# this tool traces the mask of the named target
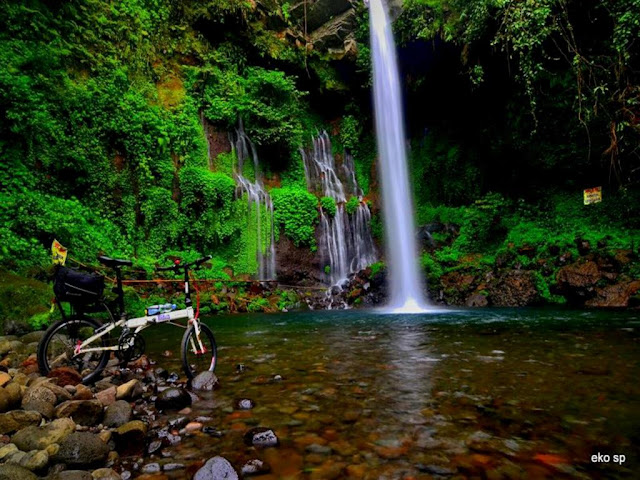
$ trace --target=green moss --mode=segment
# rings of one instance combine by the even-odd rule
[[[49,323],[49,313],[53,291],[49,284],[30,278],[25,278],[6,271],[0,271],[0,330],[5,333],[5,322],[11,321],[11,328],[26,329],[40,328]]]

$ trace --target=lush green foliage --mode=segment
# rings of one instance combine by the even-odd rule
[[[318,217],[317,212],[317,200],[315,196],[303,189],[297,188],[279,188],[271,191],[274,208],[275,223],[283,228],[283,233],[291,239],[296,246],[307,246],[315,248],[316,244],[314,233]]]
[[[481,124],[473,127],[492,137],[496,148],[535,152],[541,165],[558,169],[569,166],[579,167],[583,174],[601,171],[600,153],[607,159],[609,173],[618,185],[628,185],[640,163],[640,158],[635,147],[640,139],[638,92],[640,88],[637,69],[640,58],[634,42],[640,27],[640,0],[605,0],[587,3],[570,0],[551,0],[508,2],[501,0],[409,0],[395,28],[404,43],[409,44],[417,40],[444,40],[459,47],[462,66],[469,74],[469,86],[476,97],[487,95],[490,100],[499,93],[507,100],[504,127],[490,116],[492,127],[488,128]],[[508,67],[509,79],[503,78],[504,67]],[[420,88],[424,83],[420,78],[413,86]],[[475,163],[472,157],[466,164],[472,167]]]
[[[350,215],[356,212],[356,211],[360,205],[360,201],[358,197],[353,196],[349,198],[345,205],[345,211]]]
[[[258,145],[271,144],[280,144],[294,150],[302,143],[302,126],[299,119],[302,111],[300,103],[301,93],[295,87],[294,80],[277,71],[254,67],[241,72],[216,68],[200,70],[197,82],[204,82],[203,99],[207,118],[228,128],[234,127],[239,117],[244,120],[248,134]]]
[[[323,197],[320,199],[320,203],[322,208],[329,216],[334,217],[336,213],[337,209],[336,203],[334,199],[331,197]]]

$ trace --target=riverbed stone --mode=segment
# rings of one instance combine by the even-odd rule
[[[91,475],[94,480],[122,480],[121,475],[117,473],[117,472],[110,468],[99,468],[101,469],[94,470]]]
[[[132,379],[116,388],[116,400],[128,399],[133,400],[140,397],[144,391],[142,385],[138,379]]]
[[[104,406],[110,405],[116,402],[116,398],[117,390],[115,386],[110,387],[100,391],[95,394],[96,399],[100,401]]]
[[[66,385],[65,388],[69,393],[73,395],[72,400],[90,400],[94,398],[92,390],[88,387],[82,384],[78,384],[77,386]],[[73,389],[73,391],[70,390]]]
[[[72,400],[72,394],[66,389],[54,383],[50,380],[45,380],[37,385],[49,389],[56,397],[56,404],[60,403],[65,401]]]
[[[269,465],[263,461],[259,459],[251,459],[244,463],[241,469],[241,473],[243,477],[253,475],[259,475],[269,473],[270,469]]]
[[[271,429],[263,427],[254,427],[245,433],[243,438],[246,445],[262,448],[277,446],[279,442],[275,432]]]
[[[70,367],[57,367],[59,368],[52,369],[47,375],[48,378],[56,379],[57,383],[61,386],[70,385],[77,385],[82,383],[82,377],[78,371]]]
[[[76,424],[88,426],[92,426],[101,422],[103,414],[103,404],[98,400],[70,400],[62,403],[56,407],[55,414],[56,418],[63,418],[68,417],[73,419]]]
[[[238,474],[230,463],[223,457],[217,456],[209,459],[205,464],[205,465],[198,470],[192,480],[238,480]]]
[[[42,386],[37,386],[35,387],[28,388],[23,397],[21,402],[23,410],[32,410],[38,412],[48,419],[53,418],[55,411],[55,405],[57,401],[56,395],[49,389]]]
[[[120,453],[131,454],[143,452],[145,442],[145,438],[147,431],[147,427],[145,423],[139,420],[134,420],[126,423],[115,430],[113,437],[116,446],[116,450]]]
[[[12,376],[5,372],[0,372],[0,387],[4,387],[12,380]]]
[[[41,427],[29,426],[18,431],[12,438],[12,442],[21,450],[25,451],[45,449],[48,446],[55,443],[59,443],[63,440],[70,434],[75,431],[75,423],[69,418],[55,419],[49,424]]]
[[[191,385],[192,389],[200,391],[211,391],[219,387],[219,381],[217,377],[214,372],[209,371],[205,371],[200,373],[191,381]]]
[[[9,408],[16,408],[21,405],[22,397],[22,386],[14,380],[10,383],[4,387],[4,392],[6,393],[9,404]]]
[[[161,471],[161,467],[159,463],[155,462],[144,465],[141,469],[141,473],[157,473]]]
[[[34,411],[14,410],[0,415],[0,434],[5,434],[15,432],[29,426],[37,426],[41,423],[42,415],[38,412]]]
[[[74,432],[69,435],[60,442],[60,448],[54,458],[58,462],[64,463],[71,466],[85,466],[98,464],[105,461],[109,453],[109,448],[97,435],[87,432]]]
[[[18,465],[6,464],[0,466],[0,480],[38,480],[38,477],[34,473],[27,469]]]
[[[54,474],[49,480],[93,480],[92,474],[88,472],[83,470],[67,470]]]
[[[103,422],[106,427],[119,427],[125,424],[131,420],[132,412],[132,407],[126,400],[119,400],[106,408],[106,410]]]
[[[49,456],[47,450],[34,450],[27,453],[21,460],[19,464],[23,467],[29,470],[34,471],[40,470],[47,466],[49,462]]]
[[[12,453],[11,453],[5,457],[5,463],[14,464],[19,465],[22,460],[26,457],[27,453],[19,450]]]
[[[22,343],[27,344],[29,344],[35,342],[39,342],[43,337],[46,331],[42,330],[37,330],[39,331],[33,331],[21,336],[19,339]]]
[[[254,408],[255,407],[255,403],[252,399],[242,398],[244,399],[240,399],[236,400],[235,405],[236,409],[243,410],[249,410]]]
[[[162,410],[179,410],[192,404],[191,396],[183,389],[172,387],[161,392],[157,397],[155,403],[157,409]]]
[[[14,443],[10,443],[0,447],[0,461],[3,461],[8,457],[19,450],[17,446]]]

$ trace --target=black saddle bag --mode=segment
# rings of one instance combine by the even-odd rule
[[[59,267],[55,274],[54,285],[53,289],[57,299],[60,301],[81,305],[89,305],[97,302],[102,299],[104,288],[104,277],[98,274],[84,273],[65,267]]]

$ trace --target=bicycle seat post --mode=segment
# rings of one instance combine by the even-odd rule
[[[118,265],[113,267],[115,271],[116,275],[116,287],[113,292],[116,293],[118,297],[118,302],[119,312],[122,317],[125,314],[124,295],[122,283],[122,275],[121,266]]]
[[[185,297],[185,304],[187,308],[191,306],[192,304],[190,288],[190,282],[189,275],[188,264],[184,266],[184,267]]]

